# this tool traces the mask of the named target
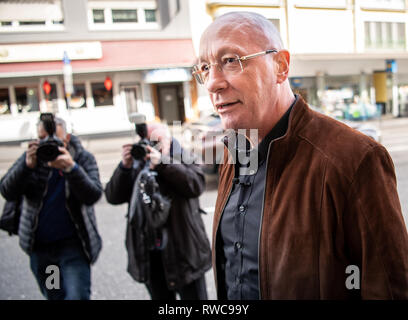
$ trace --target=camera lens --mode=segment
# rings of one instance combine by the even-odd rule
[[[55,141],[48,141],[41,144],[40,145],[37,150],[37,159],[41,162],[46,162],[53,161],[60,153],[58,147],[58,143]]]
[[[139,160],[143,159],[146,155],[147,153],[146,146],[142,144],[134,144],[132,147],[131,151],[131,155],[132,155],[134,159]]]

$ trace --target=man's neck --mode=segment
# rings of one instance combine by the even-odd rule
[[[271,121],[266,122],[264,127],[260,128],[258,128],[258,143],[260,143],[265,137],[275,126],[282,117],[287,111],[293,103],[294,102],[296,98],[292,91],[291,93],[287,95],[282,99],[277,101],[276,107],[275,110],[271,116],[273,117]]]

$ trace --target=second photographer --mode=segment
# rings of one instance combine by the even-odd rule
[[[114,204],[129,203],[126,237],[126,245],[128,253],[128,271],[135,280],[145,284],[153,300],[175,300],[177,292],[182,300],[189,299],[207,300],[207,296],[205,280],[205,272],[211,268],[211,251],[201,215],[198,198],[205,189],[205,179],[202,171],[196,164],[174,163],[170,161],[161,161],[175,158],[180,159],[181,148],[177,141],[171,138],[166,126],[159,124],[148,124],[145,138],[143,133],[137,132],[143,138],[141,143],[133,145],[128,143],[122,147],[122,160],[114,172],[106,187],[106,197],[109,203]],[[155,218],[156,226],[161,225],[161,228],[146,228]],[[160,210],[150,210],[152,203]],[[157,217],[152,219],[153,212],[157,212]],[[153,148],[154,142],[159,143]],[[171,207],[166,211],[167,205]],[[155,233],[151,234],[153,229]]]

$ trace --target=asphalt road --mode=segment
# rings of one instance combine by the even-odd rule
[[[104,197],[96,204],[96,210],[99,229],[103,240],[103,249],[98,260],[92,269],[92,299],[118,299],[123,300],[134,299],[141,300],[150,298],[144,286],[134,281],[126,272],[127,264],[127,257],[124,243],[125,239],[125,219],[126,205],[114,206],[107,203]],[[28,256],[19,248],[17,237],[10,237],[4,232],[0,231],[0,300],[11,299],[43,299],[30,269]],[[395,164],[398,184],[398,189],[405,221],[408,222],[408,118],[383,120],[381,124],[382,137],[381,141],[389,151]],[[127,142],[131,142],[132,138],[122,137],[94,139],[83,139],[84,146],[94,154],[99,165],[102,183],[106,183],[112,173],[120,158],[120,146]],[[210,241],[213,208],[215,203],[217,181],[215,176],[207,176],[207,189],[200,199],[201,206],[207,210],[208,214],[203,216]],[[16,158],[21,154],[25,147],[24,145],[0,145],[0,177],[4,174]],[[206,273],[208,295],[210,299],[216,299],[212,270]],[[4,199],[0,197],[0,208],[4,207]]]

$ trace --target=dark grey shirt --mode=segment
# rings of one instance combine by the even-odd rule
[[[222,260],[226,262],[224,268],[227,294],[227,298],[231,300],[254,300],[259,299],[258,258],[260,225],[262,216],[266,171],[266,164],[268,148],[271,141],[282,136],[286,133],[288,126],[289,115],[292,108],[297,99],[297,97],[291,106],[275,126],[261,142],[255,152],[258,152],[258,167],[257,171],[247,175],[240,175],[237,169],[240,165],[237,160],[234,180],[232,190],[223,212],[219,226],[220,238],[224,256]]]

